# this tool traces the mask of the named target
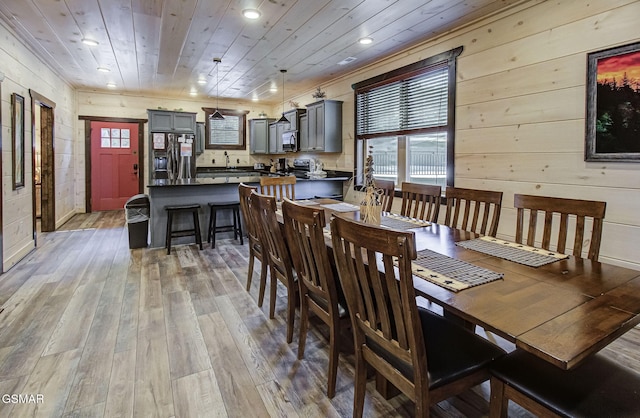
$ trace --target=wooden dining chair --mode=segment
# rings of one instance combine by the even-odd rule
[[[260,193],[266,195],[274,196],[277,201],[282,201],[284,197],[295,200],[295,192],[296,176],[286,176],[276,177],[260,176]]]
[[[332,244],[340,280],[344,290],[352,323],[355,345],[355,388],[353,417],[362,417],[366,385],[367,364],[371,366],[376,372],[415,402],[415,417],[428,417],[430,406],[479,384],[489,378],[488,364],[505,353],[500,348],[439,315],[417,306],[412,274],[411,263],[417,257],[414,232],[403,232],[354,221],[336,216],[331,222]],[[397,269],[393,264],[397,258]]]
[[[570,370],[565,370],[521,350],[516,350],[493,363],[491,370],[490,418],[506,418],[508,405],[510,400],[525,408],[538,417],[640,417],[640,373],[613,361],[600,354],[587,358],[584,363]]]
[[[536,245],[536,232],[539,214],[544,214],[544,221],[541,245],[543,249],[550,250],[552,236],[558,236],[555,240],[556,251],[565,255],[567,242],[570,238],[569,231],[569,218],[575,218],[573,245],[573,253],[575,257],[582,258],[583,246],[588,245],[587,257],[592,260],[597,261],[600,249],[603,221],[606,209],[606,202],[539,196],[514,194],[514,206],[517,210],[516,242],[532,246]],[[590,238],[585,239],[586,221],[589,217],[592,221],[592,229]],[[559,221],[554,229],[554,219]],[[528,216],[524,215],[528,212]]]
[[[391,212],[395,190],[395,183],[393,180],[389,180],[375,179],[375,188],[382,190],[380,197],[382,205],[382,211]]]
[[[342,330],[349,327],[350,321],[343,293],[329,258],[324,236],[324,230],[326,223],[324,210],[318,207],[299,205],[288,199],[284,199],[282,207],[286,238],[297,274],[300,296],[300,333],[298,349],[298,359],[303,359],[309,322],[309,310],[329,326],[329,366],[327,392],[329,399],[335,396],[339,348],[338,339]]]
[[[270,272],[270,299],[269,318],[274,318],[276,298],[277,280],[283,283],[287,290],[287,343],[291,343],[293,339],[293,332],[295,308],[298,295],[298,289],[289,252],[283,235],[283,231],[276,217],[276,197],[255,193],[250,196],[250,206],[254,221],[258,228],[260,235],[260,240],[263,245],[263,255],[267,258]]]
[[[446,212],[444,224],[450,227],[481,234],[496,237],[501,209],[501,205],[503,193],[499,191],[489,191],[463,188],[447,187],[445,192],[446,204]]]
[[[424,220],[431,222],[437,222],[441,203],[441,187],[436,185],[431,185],[403,182],[401,187],[402,193],[402,200],[401,215]]]
[[[256,224],[253,220],[251,213],[250,199],[252,192],[257,191],[257,187],[247,185],[241,182],[238,187],[239,192],[241,213],[244,219],[245,228],[249,241],[249,262],[247,278],[246,290],[249,291],[251,286],[253,274],[254,262],[256,258],[261,262],[260,285],[258,304],[261,307],[263,303],[267,274],[268,258],[264,256],[263,248],[257,228]]]

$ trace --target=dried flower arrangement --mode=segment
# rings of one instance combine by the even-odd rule
[[[374,171],[374,163],[372,155],[373,146],[369,146],[370,152],[365,161],[364,174],[364,189],[365,195],[360,204],[360,212],[362,220],[367,223],[374,223],[379,224],[380,220],[382,205],[380,199],[380,195],[383,191],[375,187],[375,180],[373,175]]]
[[[320,99],[325,97],[326,95],[324,91],[323,92],[319,86],[318,86],[316,90],[312,95],[313,98]]]

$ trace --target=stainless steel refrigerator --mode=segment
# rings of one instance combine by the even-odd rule
[[[165,179],[174,180],[195,178],[196,165],[195,134],[163,133],[152,133],[152,145],[153,179]]]

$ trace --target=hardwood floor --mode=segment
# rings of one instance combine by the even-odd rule
[[[280,287],[275,320],[269,320],[267,300],[261,310],[257,305],[259,264],[250,293],[245,291],[248,248],[232,240],[220,240],[214,249],[199,251],[195,245],[177,246],[169,257],[164,249],[129,249],[123,211],[77,215],[57,232],[41,234],[38,249],[0,278],[0,376],[0,394],[42,395],[42,402],[13,404],[0,400],[0,417],[154,417],[351,417],[353,393],[353,356],[341,354],[335,399],[325,397],[328,361],[327,328],[318,321],[311,327],[304,360],[297,360],[297,330],[292,344],[286,344],[285,289]],[[435,417],[476,417],[488,415],[488,383],[431,408]],[[365,406],[366,417],[413,416],[413,405],[403,394],[387,401],[378,395],[370,381]],[[640,330],[635,328],[603,351],[640,372]],[[528,417],[529,413],[512,404],[509,416]]]

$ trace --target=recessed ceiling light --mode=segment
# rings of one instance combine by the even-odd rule
[[[110,88],[115,88],[116,86],[116,84],[112,82],[108,82],[110,83],[107,83],[107,87]]]
[[[82,43],[83,43],[90,46],[96,46],[99,44],[96,40],[85,38],[82,39]]]
[[[373,39],[369,37],[363,37],[358,40],[359,43],[365,45],[371,44],[373,41]]]
[[[198,79],[197,83],[203,85],[207,84],[207,80],[205,79]]]
[[[98,67],[97,70],[101,72],[106,72],[104,73],[110,72],[110,69],[105,67]]]
[[[348,57],[343,60],[337,63],[337,65],[345,65],[350,63],[356,60],[358,58],[352,57]]]
[[[274,93],[278,91],[277,87],[270,87],[269,91],[272,93]]]
[[[192,90],[191,92],[190,90],[190,95],[193,96],[197,96],[197,91]]]
[[[261,14],[258,10],[254,9],[244,9],[242,13],[244,17],[254,20],[259,18],[261,15]]]

